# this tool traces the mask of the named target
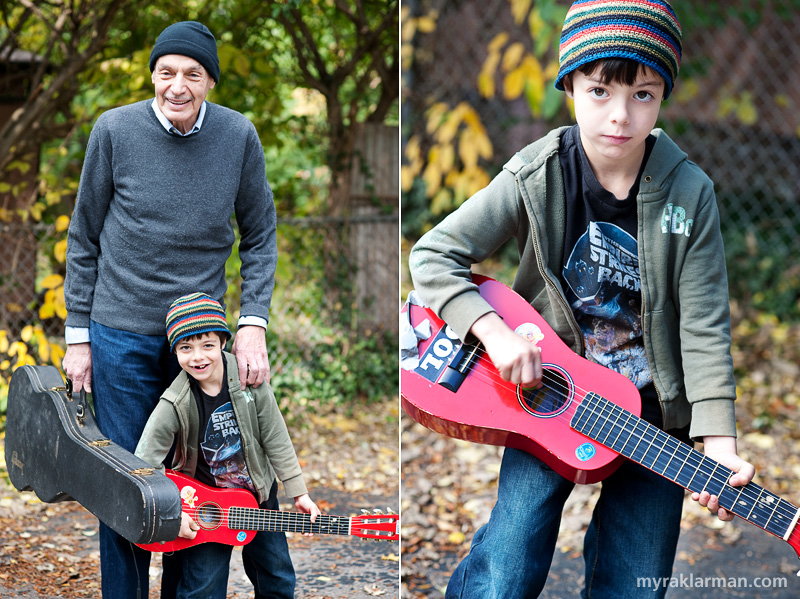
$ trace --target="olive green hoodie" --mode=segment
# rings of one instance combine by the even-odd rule
[[[287,495],[293,498],[307,493],[300,466],[285,424],[271,389],[267,383],[242,390],[235,357],[223,351],[223,356],[227,362],[227,383],[233,409],[240,431],[245,462],[258,494],[259,503],[266,501],[276,474],[283,484]],[[199,415],[187,372],[182,371],[165,392],[148,420],[134,454],[155,467],[163,469],[163,462],[177,435],[177,444],[171,468],[194,477],[198,456]]]
[[[642,300],[642,321],[645,349],[662,408],[665,431],[691,423],[690,435],[697,439],[710,435],[735,436],[734,402],[736,394],[730,346],[730,314],[724,252],[712,182],[663,131],[654,130],[657,140],[643,172],[638,197],[638,247]],[[408,258],[413,281],[421,298],[464,340],[475,320],[493,310],[478,292],[470,277],[470,265],[483,261],[511,238],[516,239],[521,261],[512,288],[527,299],[576,353],[584,355],[583,338],[569,307],[558,276],[564,264],[565,194],[558,153],[561,135],[566,128],[557,129],[517,153],[492,182],[420,239]]]

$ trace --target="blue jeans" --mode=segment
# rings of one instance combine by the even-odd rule
[[[90,337],[92,356],[92,394],[96,419],[101,432],[112,441],[130,452],[134,451],[147,420],[163,392],[180,372],[177,360],[169,350],[166,337],[142,335],[110,328],[95,322],[90,323]],[[129,599],[146,598],[148,594],[148,574],[150,553],[137,547],[101,523],[99,533],[102,593],[103,599]]]
[[[204,543],[170,554],[164,554],[162,563],[163,569],[161,599],[226,599],[232,546],[215,543]],[[290,599],[294,598],[295,575],[284,533],[259,531],[251,542],[243,546],[242,556],[245,572],[255,588],[255,599]],[[260,505],[263,509],[278,509],[277,482],[273,482],[268,500]]]
[[[488,523],[476,532],[469,553],[457,567],[448,584],[445,599],[525,599],[538,597],[546,583],[555,548],[563,507],[574,486],[530,454],[506,448],[501,466],[497,501]],[[637,587],[637,578],[662,578],[671,576],[679,534],[684,490],[678,486],[636,464],[626,461],[616,472],[603,481],[601,493],[584,540],[586,579],[581,595],[585,599],[626,599],[663,597],[663,592],[656,593],[648,586]]]

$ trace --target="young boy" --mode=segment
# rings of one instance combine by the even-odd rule
[[[418,294],[464,339],[470,334],[480,340],[504,380],[531,387],[541,382],[543,357],[539,349],[515,334],[478,293],[470,278],[470,265],[482,261],[511,238],[516,238],[521,262],[512,288],[528,300],[575,352],[629,377],[640,390],[644,418],[679,438],[703,440],[705,452],[736,472],[730,484],[744,485],[752,478],[755,469],[736,455],[734,411],[735,388],[730,352],[729,307],[722,241],[712,182],[662,131],[653,130],[662,100],[670,95],[680,62],[681,30],[671,6],[663,0],[581,0],[570,6],[562,32],[557,86],[574,100],[577,125],[557,129],[517,153],[493,181],[417,242],[408,261]],[[470,551],[449,580],[446,598],[529,598],[538,596],[546,582],[556,542],[561,512],[573,485],[528,453],[506,448],[502,462],[497,501],[488,523],[475,533]],[[650,588],[637,588],[636,580],[670,577],[679,534],[683,489],[632,462],[625,462],[603,485],[584,543],[586,574],[582,597],[619,598],[664,596]],[[727,521],[734,516],[719,507],[717,499],[705,493],[692,497]]]
[[[269,385],[242,389],[235,358],[222,350],[230,337],[222,305],[207,295],[196,293],[174,300],[166,317],[167,339],[183,371],[164,393],[148,421],[135,454],[159,469],[177,437],[172,467],[210,486],[246,488],[255,494],[263,509],[278,509],[276,473],[288,495],[294,497],[295,507],[315,520],[320,511],[307,493],[301,470],[285,424]],[[197,597],[222,598],[226,597],[231,546],[208,541],[163,557],[162,597]],[[242,548],[244,569],[254,586],[256,598],[279,597],[289,599],[294,596],[295,577],[284,532],[258,532],[253,540]],[[183,512],[179,537],[194,538],[200,527]]]

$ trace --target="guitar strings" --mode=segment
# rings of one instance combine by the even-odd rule
[[[714,481],[720,483],[723,487],[718,496],[724,492],[726,487],[739,492],[733,506],[727,508],[730,512],[742,498],[752,501],[751,515],[756,508],[760,498],[765,493],[778,503],[770,519],[776,514],[789,520],[793,519],[798,509],[789,502],[775,495],[769,491],[752,482],[744,486],[734,487],[727,482],[734,473],[724,465],[718,464],[730,474],[723,477],[715,476],[718,462],[696,450],[692,446],[687,446],[691,451],[684,462],[709,478],[709,482]],[[476,377],[490,384],[503,387],[510,392],[517,393],[516,385],[503,380],[496,368],[492,365],[491,369],[480,365],[480,358],[485,356],[490,361],[483,346],[479,345],[467,362],[468,373],[474,373]],[[550,384],[543,378],[540,387],[553,392],[568,401],[570,394],[570,386],[556,382]],[[637,433],[635,420],[633,427],[628,428],[628,421],[620,425],[621,431],[641,440],[647,441],[651,444],[656,438],[648,440],[646,435]],[[572,384],[573,393],[582,400],[586,399],[587,394],[592,392]],[[569,425],[571,418],[569,414],[569,409],[553,417],[561,420]],[[618,418],[615,424],[619,425]]]
[[[316,521],[312,523],[309,514],[240,507],[223,508],[214,504],[207,504],[181,510],[198,522],[197,514],[203,522],[202,513],[209,513],[208,506],[213,505],[213,515],[223,514],[213,520],[214,527],[203,530],[214,530],[224,526],[228,527],[231,521],[246,526],[236,526],[232,529],[257,530],[247,528],[248,525],[273,527],[262,530],[281,530],[287,526],[302,526],[302,529],[284,529],[289,532],[350,535],[355,536],[374,535],[392,537],[394,533],[380,528],[370,529],[369,527],[389,524],[398,520],[395,514],[374,514],[350,517],[322,514],[317,516]],[[232,509],[240,510],[242,514],[230,515]],[[355,524],[358,528],[355,532],[351,532],[351,524]],[[300,522],[290,522],[295,520]]]

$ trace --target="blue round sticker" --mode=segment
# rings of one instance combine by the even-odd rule
[[[578,459],[583,462],[587,461],[594,457],[596,453],[596,449],[593,444],[586,442],[577,447],[575,451],[575,454]]]
[[[237,539],[240,543],[241,542],[245,541],[247,535],[246,532],[242,531],[240,531],[237,535]]]

